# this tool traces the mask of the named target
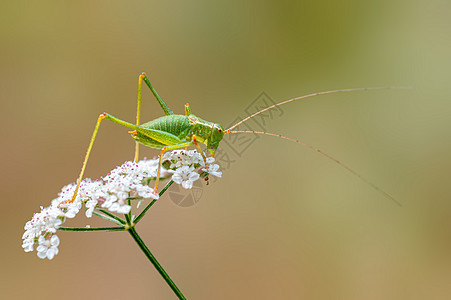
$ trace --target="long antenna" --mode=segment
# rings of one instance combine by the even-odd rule
[[[342,89],[326,91],[314,93],[286,100],[270,106],[259,111],[251,115],[240,121],[228,129],[227,128],[226,132],[231,130],[239,125],[256,116],[266,111],[281,105],[295,101],[315,96],[335,93],[344,92],[364,91],[373,90],[397,89],[409,89],[412,87],[374,87],[372,88],[356,88]]]
[[[262,134],[266,135],[273,136],[289,140],[297,143],[309,148],[314,151],[319,153],[324,156],[333,161],[350,172],[357,177],[387,198],[391,200],[397,204],[397,205],[402,206],[400,202],[399,202],[389,194],[380,188],[360,174],[351,168],[330,155],[315,147],[299,140],[291,138],[278,134],[258,131],[248,130],[243,131],[228,131],[228,133],[247,133]]]

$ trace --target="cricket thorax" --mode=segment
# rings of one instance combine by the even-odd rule
[[[222,139],[224,134],[224,130],[220,124],[215,123],[203,120],[193,115],[189,115],[189,120],[194,124],[193,135],[196,135],[199,141],[205,144],[209,150],[216,150],[219,144]]]
[[[189,115],[190,124],[192,121],[193,126],[193,130],[192,134],[196,136],[199,140],[203,142],[208,139],[208,138],[211,134],[213,126],[213,123],[203,120],[193,115]]]

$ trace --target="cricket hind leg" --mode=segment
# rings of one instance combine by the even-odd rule
[[[143,73],[139,76],[138,85],[137,107],[136,123],[136,127],[140,125],[141,107],[142,91],[142,87],[143,77],[146,75]],[[135,151],[134,159],[135,163],[138,162],[139,156],[139,144],[136,140]]]
[[[137,108],[136,122],[136,126],[140,125],[141,110],[142,96],[142,87],[143,81],[144,81],[151,91],[157,100],[164,111],[166,115],[168,115],[173,114],[173,113],[163,100],[161,98],[153,87],[148,78],[146,74],[143,71],[143,73],[139,75],[138,82]],[[134,161],[137,162],[139,158],[139,142],[136,142],[135,151]]]
[[[151,91],[159,103],[166,115],[169,115],[174,114],[172,111],[162,99],[157,92],[150,82],[150,81],[145,73],[144,72],[139,76],[138,83],[138,90],[137,105],[136,126],[140,125],[141,108],[142,90],[142,85],[143,81],[144,81]],[[139,158],[139,142],[136,142],[135,148],[135,152],[134,161],[137,162]]]
[[[144,81],[151,91],[157,100],[167,116],[174,113],[171,110],[161,98],[153,87],[148,78],[146,74],[143,71],[143,73],[139,75],[138,84],[137,106],[136,125],[137,126],[141,125],[140,124],[141,111],[142,93],[142,87],[143,81]],[[135,151],[134,161],[137,162],[139,158],[139,142],[136,142]]]
[[[150,82],[150,81],[145,73],[142,73],[139,77],[139,81],[142,85],[142,81],[144,81],[151,91],[154,96],[159,103],[165,114],[166,115],[171,115],[175,114],[173,112],[163,100],[159,95],[155,89]]]
[[[129,128],[137,130],[137,126],[134,125],[116,118],[106,113],[102,113],[104,114],[99,115],[98,119],[87,150],[80,174],[78,178],[77,183],[74,194],[71,200],[69,201],[64,202],[67,203],[71,203],[75,201],[86,167],[96,136],[100,126],[101,121],[105,119],[110,120],[114,122]]]

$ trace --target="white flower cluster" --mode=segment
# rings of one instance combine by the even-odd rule
[[[77,196],[74,202],[70,202],[75,192],[76,185],[72,184],[65,186],[59,194],[57,198],[53,200],[50,206],[45,208],[41,207],[41,212],[34,214],[33,219],[26,223],[22,246],[26,252],[33,251],[34,245],[37,245],[37,251],[38,257],[52,259],[58,252],[59,238],[54,234],[61,224],[65,222],[66,218],[74,218],[84,204],[86,208],[86,217],[92,217],[93,210],[97,207],[105,208],[112,212],[122,213],[124,214],[130,212],[131,207],[127,203],[128,197],[134,197],[139,199],[150,198],[156,199],[159,197],[153,194],[153,189],[142,183],[149,178],[155,178],[158,165],[158,160],[144,160],[137,163],[131,162],[127,162],[113,170],[101,180],[93,181],[90,179],[86,179],[81,182]]]
[[[165,153],[163,157],[163,162],[169,162],[169,164],[167,172],[172,173],[172,179],[175,183],[180,184],[186,189],[191,189],[194,181],[198,180],[203,172],[217,177],[221,177],[223,172],[218,172],[219,165],[212,163],[216,160],[212,157],[207,157],[207,165],[206,167],[201,154],[194,150],[176,150],[174,151]]]
[[[77,185],[71,184],[64,187],[56,199],[52,200],[51,205],[45,208],[41,207],[41,212],[35,213],[32,219],[26,223],[22,246],[26,252],[33,251],[36,244],[38,257],[52,259],[58,252],[59,239],[55,232],[64,223],[67,218],[74,218],[84,205],[86,209],[86,216],[91,218],[95,208],[104,208],[110,211],[125,214],[130,213],[131,207],[128,203],[127,199],[141,200],[149,198],[158,199],[158,195],[153,194],[154,190],[149,186],[149,182],[157,177],[159,159],[151,160],[142,160],[137,163],[128,161],[113,170],[100,180],[85,179],[81,182],[75,201],[71,202]],[[161,174],[172,173],[172,178],[175,183],[181,184],[185,188],[191,188],[194,181],[198,179],[203,172],[220,177],[222,173],[217,171],[219,166],[213,163],[215,158],[208,158],[206,168],[201,155],[195,151],[175,150],[164,155],[163,160],[168,165],[168,171],[162,167]]]

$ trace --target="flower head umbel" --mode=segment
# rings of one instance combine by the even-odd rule
[[[35,213],[32,219],[26,223],[22,246],[26,252],[33,251],[36,245],[38,257],[52,259],[58,252],[59,238],[55,233],[67,218],[74,218],[84,206],[86,210],[86,216],[90,219],[96,209],[105,209],[113,213],[128,214],[131,210],[130,201],[135,200],[142,201],[146,199],[158,199],[158,195],[154,195],[154,189],[149,186],[151,181],[156,179],[159,161],[158,159],[153,159],[136,162],[128,161],[114,169],[100,180],[84,179],[81,183],[76,198],[72,201],[76,187],[75,183],[65,186],[48,207],[41,207],[40,213]],[[206,167],[201,155],[195,151],[175,150],[164,155],[163,159],[165,168],[162,167],[161,174],[173,174],[172,179],[175,183],[180,184],[186,189],[192,188],[194,181],[209,174],[219,177],[223,174],[217,171],[220,166],[213,164],[214,158],[208,158]]]
[[[165,165],[168,169],[168,172],[173,174],[171,179],[176,183],[181,184],[184,189],[191,189],[193,185],[193,182],[202,177],[207,177],[209,174],[218,177],[222,177],[222,172],[218,172],[219,165],[212,163],[216,160],[212,157],[206,158],[207,165],[206,167],[202,155],[195,150],[176,150],[164,154],[163,159]]]

